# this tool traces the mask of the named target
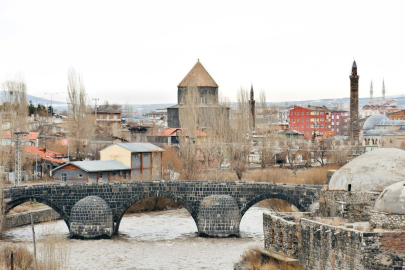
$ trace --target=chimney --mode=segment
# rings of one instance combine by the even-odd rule
[[[308,108],[310,108],[310,105],[308,105]]]

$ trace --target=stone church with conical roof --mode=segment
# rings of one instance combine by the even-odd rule
[[[229,108],[219,104],[218,95],[218,85],[203,66],[198,59],[196,64],[178,85],[178,104],[168,108],[168,128],[178,128],[185,127],[184,119],[185,119],[184,115],[196,114],[197,124],[196,122],[198,128],[202,128],[211,127],[216,117],[225,117],[227,123],[229,118]]]

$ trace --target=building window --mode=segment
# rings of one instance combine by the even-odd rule
[[[305,126],[308,128],[309,128],[309,125]]]
[[[79,178],[83,178],[83,175],[81,174],[79,174]]]
[[[324,125],[320,125],[320,128],[324,128]]]
[[[306,134],[309,135],[309,132],[307,130]]]
[[[66,182],[67,180],[67,174],[62,174],[61,177],[61,181]]]
[[[103,119],[103,115],[99,115],[99,119]]]
[[[321,110],[320,115],[324,115],[324,112],[322,111]]]
[[[309,119],[308,117],[306,121],[309,121]]]
[[[309,112],[305,113],[308,115],[309,115]]]
[[[324,121],[324,118],[320,118],[320,121]]]
[[[304,115],[304,112],[300,113],[303,115]]]
[[[304,122],[304,118],[302,118],[301,121]]]
[[[302,125],[302,128],[304,128],[304,125]]]
[[[107,119],[110,119],[110,115],[107,115]]]
[[[297,122],[299,122],[299,119],[297,119]]]
[[[103,178],[103,173],[99,173],[99,179],[102,180]]]
[[[117,115],[114,115],[114,119],[117,119]]]

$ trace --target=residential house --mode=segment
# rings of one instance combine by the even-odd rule
[[[52,176],[52,170],[68,162],[64,159],[66,159],[66,155],[55,151],[40,147],[32,146],[26,146],[22,148],[28,155],[29,159],[35,160],[33,163],[33,171],[36,171],[38,175],[42,177],[46,175]]]
[[[92,182],[104,182],[124,180],[129,180],[130,176],[131,168],[115,160],[107,160],[103,161],[97,160],[95,161],[82,161],[70,162],[63,165],[53,170],[55,174],[55,182],[85,183]]]
[[[121,119],[121,110],[119,109],[111,108],[113,107],[100,106],[99,108],[95,108],[95,110],[91,113],[95,114],[97,126],[98,125],[102,127],[109,127],[107,126],[114,127],[120,127]]]
[[[162,179],[162,165],[163,149],[150,143],[116,143],[105,148],[99,151],[101,161],[115,160],[130,168],[132,179],[157,180]]]

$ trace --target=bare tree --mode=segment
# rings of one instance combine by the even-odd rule
[[[235,172],[240,181],[244,172],[248,169],[249,161],[249,156],[251,148],[250,135],[249,131],[250,131],[249,123],[250,113],[248,98],[248,91],[241,88],[238,92],[238,104],[236,109],[231,120],[231,126],[232,130],[229,134],[230,140],[228,151],[230,158],[230,163],[231,167]]]
[[[2,124],[2,128],[6,131],[10,132],[10,144],[4,147],[2,152],[3,164],[5,167],[5,171],[13,171],[15,167],[15,157],[14,136],[15,132],[29,132],[28,105],[26,93],[27,89],[25,81],[21,75],[17,75],[15,78],[6,80],[1,85],[2,91],[2,115],[3,119]],[[21,157],[22,163],[22,167],[24,167],[26,162],[26,156],[24,150]]]
[[[315,142],[313,145],[311,150],[313,154],[313,159],[322,166],[325,166],[327,161],[327,159],[332,149],[332,140],[328,138],[323,138],[322,141]]]
[[[69,106],[68,123],[68,134],[70,146],[71,149],[69,155],[75,160],[84,160],[87,156],[90,149],[91,140],[93,136],[94,126],[94,118],[92,117],[90,105],[87,98],[84,83],[81,75],[76,73],[75,68],[70,68],[68,72],[68,83],[67,87],[68,93],[68,97],[67,101]]]

